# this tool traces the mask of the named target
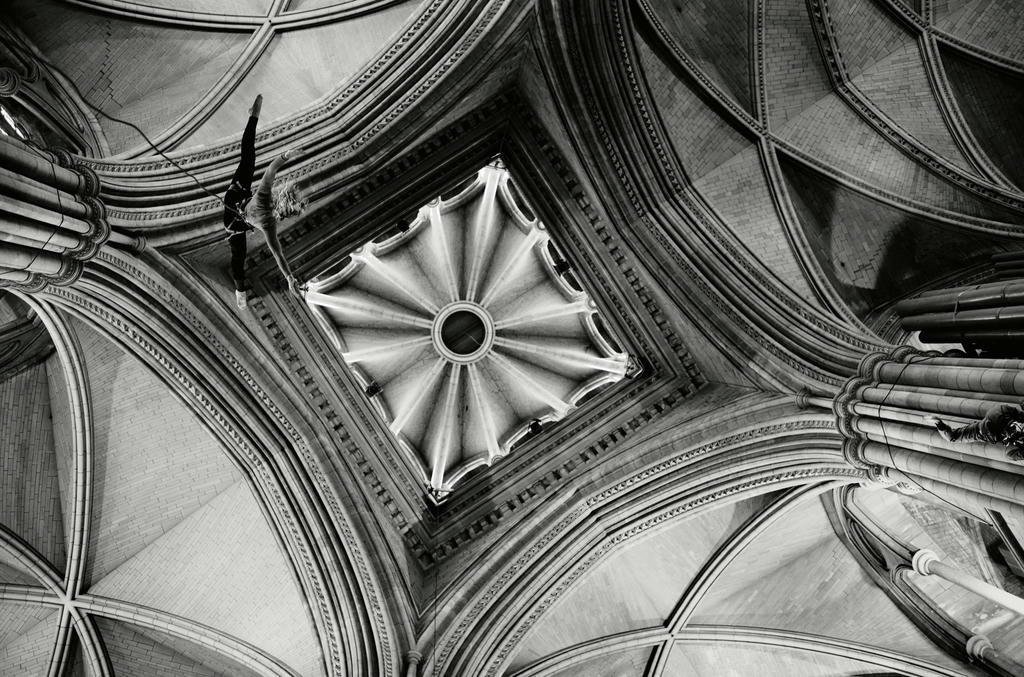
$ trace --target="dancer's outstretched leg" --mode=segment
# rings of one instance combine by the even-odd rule
[[[255,147],[256,128],[262,105],[262,95],[257,95],[249,111],[249,117],[242,136],[240,160],[224,198],[224,228],[230,232],[228,238],[231,251],[231,273],[235,288],[237,306],[244,309],[247,304],[246,284],[244,264],[247,249],[246,232],[250,228],[245,219],[246,206],[251,197],[251,187],[256,160]]]

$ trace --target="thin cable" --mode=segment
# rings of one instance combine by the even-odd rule
[[[437,590],[437,580],[439,563],[435,562],[434,566],[433,597],[433,620],[432,641],[434,656],[434,663],[432,673],[436,677],[438,665],[438,654],[436,641],[437,637],[437,603],[438,599]]]
[[[185,174],[205,193],[221,202],[225,209],[232,212],[247,225],[251,227],[244,214],[225,202],[223,198],[207,189],[198,179],[195,175],[190,172],[177,162],[163,152],[148,136],[141,128],[131,122],[112,116],[83,98],[86,105],[95,112],[111,121],[131,127],[145,140],[148,146],[168,162]]]

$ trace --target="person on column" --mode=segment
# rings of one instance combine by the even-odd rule
[[[953,428],[937,417],[932,416],[927,419],[945,440],[952,442],[973,442],[978,441],[994,444],[1001,444],[1006,447],[1008,459],[1018,462],[1024,462],[1024,410],[1020,405],[1016,406],[1005,404],[988,412],[984,418],[962,427]]]
[[[228,240],[231,251],[231,274],[235,285],[236,303],[240,309],[247,307],[247,284],[244,264],[247,251],[246,233],[257,228],[263,233],[274,258],[293,291],[300,293],[300,284],[292,273],[277,235],[278,220],[300,214],[306,205],[291,182],[275,192],[274,183],[277,172],[284,163],[298,153],[297,149],[287,151],[272,162],[261,179],[254,201],[251,186],[255,165],[255,131],[262,104],[262,95],[257,95],[249,111],[249,118],[241,141],[241,158],[224,199],[224,227],[229,233]]]

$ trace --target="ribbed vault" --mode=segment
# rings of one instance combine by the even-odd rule
[[[3,52],[12,111],[55,118],[99,179],[103,216],[123,241],[107,243],[74,285],[47,288],[31,303],[36,317],[0,301],[0,672],[49,675],[198,674],[677,676],[751,672],[783,675],[973,675],[993,667],[966,664],[963,632],[930,606],[914,607],[827,500],[870,478],[844,455],[828,403],[869,353],[899,336],[889,304],[923,289],[974,279],[991,253],[1018,248],[1024,236],[1020,120],[1024,5],[1010,0],[727,0],[716,3],[640,0],[357,0],[13,1],[7,14],[45,68],[38,73]],[[561,285],[556,250],[639,366],[639,376],[582,396],[598,380],[624,372],[624,354],[600,348],[596,324],[553,325],[491,392],[438,356],[436,344],[472,356],[484,320],[433,326],[443,305],[462,302],[422,269],[458,250],[447,241],[428,259],[399,253],[431,242],[429,214],[414,224],[408,214],[439,195],[499,155],[508,164],[558,248],[541,252],[537,285],[502,288],[518,311],[541,299],[586,305]],[[235,312],[217,197],[229,182],[248,102],[260,90],[266,98],[258,139],[258,169],[286,147],[302,146],[305,155],[282,172],[312,200],[304,217],[282,224],[282,246],[297,273],[316,280],[305,300],[290,296],[260,238],[250,239],[251,306]],[[196,178],[153,153],[134,132],[91,112],[78,98],[138,124]],[[555,354],[575,360],[571,378],[532,369]],[[465,482],[441,505],[424,499],[423,484],[446,491],[459,476]],[[497,407],[472,407],[499,392],[514,412],[497,424]],[[75,93],[43,108],[51,80]],[[317,332],[310,305],[327,308],[328,332]],[[539,227],[512,214],[518,233],[537,240]],[[147,236],[149,249],[128,252],[127,237]],[[942,598],[967,616],[989,611]]]
[[[32,312],[42,319],[55,352],[0,383],[5,435],[2,441],[5,485],[0,524],[0,604],[5,610],[0,637],[0,666],[6,674],[49,675],[108,675],[177,674],[188,665],[196,674],[323,675],[325,668],[318,638],[286,554],[282,552],[247,482],[217,442],[145,367],[92,329],[45,304],[31,302]]]

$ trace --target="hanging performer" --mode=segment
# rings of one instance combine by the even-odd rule
[[[1020,407],[1005,404],[988,412],[985,417],[966,426],[953,428],[939,418],[932,416],[928,417],[928,422],[932,424],[944,439],[951,442],[973,442],[978,441],[994,444],[1003,444],[1007,449],[1007,459],[1018,462],[1024,462],[1024,410]]]
[[[263,233],[274,258],[293,291],[300,294],[300,285],[292,273],[284,254],[277,234],[278,220],[299,214],[306,206],[292,183],[276,191],[272,190],[276,173],[285,162],[297,154],[295,149],[286,152],[274,160],[264,173],[257,188],[254,201],[251,186],[255,165],[255,139],[256,127],[262,104],[262,95],[258,95],[250,108],[248,121],[241,141],[241,159],[223,200],[225,208],[223,216],[224,228],[229,231],[228,240],[231,251],[231,274],[235,285],[236,303],[240,309],[247,306],[247,285],[245,271],[245,259],[247,250],[246,233],[257,228]]]

